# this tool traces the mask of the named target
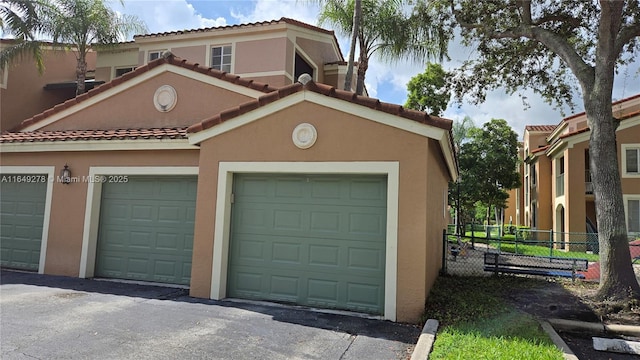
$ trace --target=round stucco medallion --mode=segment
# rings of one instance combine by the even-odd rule
[[[317,139],[317,132],[314,126],[308,123],[302,123],[297,125],[293,131],[292,137],[294,145],[301,149],[305,149],[309,148],[314,145]]]
[[[168,85],[164,85],[159,87],[156,91],[154,95],[154,104],[157,110],[161,112],[167,112],[172,110],[175,106],[177,102],[177,95],[176,91],[172,86]]]

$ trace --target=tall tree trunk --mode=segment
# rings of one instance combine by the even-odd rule
[[[611,91],[594,91],[584,104],[591,129],[589,149],[590,164],[594,191],[600,255],[600,285],[597,296],[600,299],[627,299],[631,296],[640,297],[640,288],[632,267],[625,221],[620,174],[618,163],[616,137],[615,133],[617,124],[612,115],[611,106]]]
[[[366,71],[368,70],[368,63],[369,59],[366,48],[367,47],[363,40],[361,35],[359,41],[360,51],[360,55],[358,65],[357,77],[356,88],[356,95],[362,95],[364,91]]]
[[[614,1],[606,2],[601,2],[602,12],[598,30],[598,44],[596,49],[595,64],[592,83],[581,82],[585,109],[589,126],[591,130],[589,148],[590,165],[592,174],[598,229],[600,264],[600,285],[596,297],[602,300],[627,300],[632,297],[640,298],[640,288],[632,267],[626,227],[620,172],[617,153],[616,132],[618,122],[612,117],[612,96],[615,66],[618,55],[615,45],[616,37],[620,28],[623,3]]]
[[[76,96],[83,94],[86,91],[85,86],[86,75],[87,69],[87,65],[86,61],[84,57],[80,56],[77,60],[76,78],[77,84],[76,92]]]
[[[351,91],[352,87],[353,70],[354,66],[355,54],[355,49],[359,31],[360,26],[361,14],[361,0],[355,0],[354,14],[353,19],[353,24],[351,38],[349,58],[347,68],[347,72],[345,76],[344,90]]]

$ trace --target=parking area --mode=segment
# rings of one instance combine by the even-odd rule
[[[191,298],[186,290],[173,288],[43,275],[2,270],[0,280],[0,343],[2,359],[48,358],[53,359],[148,359],[165,358],[198,359],[407,359],[421,331],[417,326],[337,314],[331,314],[284,306],[228,301],[216,301]]]

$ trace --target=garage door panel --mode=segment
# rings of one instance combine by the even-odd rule
[[[307,298],[310,304],[314,305],[329,306],[333,306],[339,304],[339,291],[340,285],[338,281],[325,279],[308,279],[308,285]]]
[[[313,266],[330,267],[335,268],[339,267],[340,251],[340,246],[336,245],[333,246],[329,245],[309,245],[309,265]]]
[[[382,252],[380,249],[358,248],[348,248],[348,262],[347,267],[351,270],[367,270],[378,271],[381,267],[381,265],[384,260],[382,256]]]
[[[297,265],[302,264],[301,253],[301,245],[297,243],[275,242],[272,245],[272,262]]]
[[[40,175],[0,175],[2,178],[7,180],[0,183],[0,262],[0,266],[28,270],[38,270],[42,240],[47,186],[47,182],[8,182],[14,179],[41,178]],[[41,176],[46,179],[46,174]]]
[[[275,275],[270,277],[270,289],[269,293],[274,297],[282,301],[286,301],[295,302],[298,296],[300,284],[299,283],[300,279],[295,276],[287,276]]]
[[[96,276],[170,283],[188,285],[190,281],[197,182],[197,178],[175,177],[129,177],[129,183],[108,183],[103,186],[103,194],[96,266]]]
[[[228,296],[291,302],[315,306],[349,309],[382,314],[384,299],[384,273],[386,228],[386,178],[379,176],[374,178],[324,175],[238,175],[234,179],[234,193],[235,201],[233,209],[228,288]]]
[[[309,227],[313,232],[334,233],[336,234],[340,232],[340,227],[342,222],[340,212],[336,211],[332,211],[324,210],[326,211],[319,210],[313,211],[309,211],[309,216],[310,222]]]
[[[354,305],[355,308],[364,311],[369,311],[378,308],[378,304],[382,301],[384,291],[383,287],[365,283],[348,283],[346,287],[347,289],[347,302]]]
[[[273,216],[273,229],[277,231],[278,230],[293,231],[304,231],[303,217],[304,215],[302,210],[295,209],[283,210],[274,210],[272,214]]]

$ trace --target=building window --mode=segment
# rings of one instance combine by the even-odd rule
[[[536,171],[536,164],[534,163],[532,164],[531,165],[531,185],[532,187],[536,187],[537,178]]]
[[[527,176],[525,176],[525,182],[524,186],[525,194],[525,206],[527,206],[527,208],[530,204],[529,205],[530,200],[529,196],[530,192],[530,188],[529,177]]]
[[[232,47],[233,46],[229,45],[222,46],[212,47],[211,52],[211,68],[219,70],[226,72],[231,72],[232,56]]]
[[[314,68],[301,56],[297,53],[295,54],[294,73],[294,81],[297,81],[300,76],[305,73],[309,75],[313,78],[314,76]]]
[[[115,77],[118,77],[123,75],[134,70],[136,68],[134,67],[123,67],[121,68],[116,68],[115,71]]]
[[[564,165],[565,167],[564,160],[564,156],[556,160],[556,195],[557,197],[565,195],[564,194]]]
[[[640,144],[622,144],[623,168],[623,175],[630,176],[640,176]]]
[[[148,60],[151,61],[155,60],[161,57],[162,55],[166,50],[157,50],[155,51],[149,51],[148,56]]]
[[[638,197],[628,198],[626,203],[627,219],[628,233],[640,233],[640,196],[636,196]]]

